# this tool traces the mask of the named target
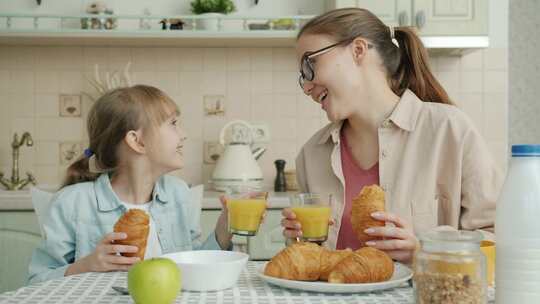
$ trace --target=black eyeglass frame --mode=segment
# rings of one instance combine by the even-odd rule
[[[311,58],[318,56],[330,51],[334,48],[340,45],[344,44],[348,44],[358,37],[354,37],[356,38],[351,38],[335,43],[312,52],[306,52],[302,55],[300,66],[299,85],[303,90],[305,81],[312,81],[315,77],[313,62]],[[368,43],[368,50],[374,46]]]

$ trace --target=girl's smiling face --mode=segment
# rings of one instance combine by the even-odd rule
[[[187,138],[185,132],[180,125],[179,115],[174,114],[162,123],[158,128],[154,129],[149,139],[148,153],[147,155],[152,165],[166,172],[168,172],[183,168],[184,164],[183,149],[185,141]]]

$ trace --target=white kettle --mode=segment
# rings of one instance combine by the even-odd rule
[[[258,148],[254,150],[250,149],[253,143],[253,130],[251,125],[245,121],[240,120],[236,120],[228,123],[223,127],[220,133],[220,144],[225,147],[224,151],[218,160],[215,168],[213,172],[211,181],[215,190],[222,191],[226,191],[232,188],[241,187],[249,187],[255,189],[260,189],[262,185],[263,177],[261,169],[256,160],[265,152],[266,148]],[[225,141],[226,132],[231,127],[231,138],[229,142]]]

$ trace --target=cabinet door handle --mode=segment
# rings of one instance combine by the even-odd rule
[[[401,26],[406,26],[408,23],[408,15],[407,11],[403,11],[399,13],[398,18],[398,25]]]
[[[416,26],[418,29],[422,29],[426,22],[426,18],[425,13],[423,10],[417,12],[415,20]]]

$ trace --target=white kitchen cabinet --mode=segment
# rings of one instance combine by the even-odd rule
[[[489,0],[413,0],[413,9],[414,15],[412,19],[412,24],[420,30],[421,35],[430,36],[443,36],[452,35],[475,36],[488,35],[488,28]]]
[[[390,26],[403,26],[410,25],[412,5],[411,0],[332,0],[329,4],[330,9],[336,8],[353,7],[358,7],[367,9],[376,15],[386,24]]]
[[[488,28],[489,0],[330,0],[328,9],[348,7],[359,7],[368,9],[376,15],[389,26],[413,26],[418,28],[421,36],[488,36]]]

